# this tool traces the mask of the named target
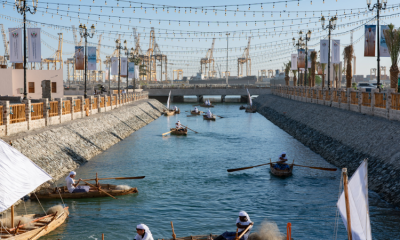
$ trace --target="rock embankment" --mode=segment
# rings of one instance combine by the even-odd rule
[[[125,138],[137,130],[143,127],[159,117],[164,107],[158,100],[146,99],[129,104],[108,112],[103,113],[90,116],[86,118],[75,120],[61,124],[27,132],[17,134],[13,136],[1,138],[7,142],[12,141],[13,146],[33,161],[48,173],[56,180],[63,176],[91,158],[101,153],[107,149]]]
[[[347,167],[351,175],[355,171],[363,159],[368,158],[369,188],[377,193],[385,200],[399,207],[400,205],[400,122],[343,110],[326,106],[295,101],[272,95],[262,95],[254,100],[254,104],[257,108],[258,112],[282,129],[287,132],[315,152],[319,154],[329,162],[340,168]]]

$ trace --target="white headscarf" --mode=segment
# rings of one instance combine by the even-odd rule
[[[248,221],[251,222],[251,220],[248,214],[246,213],[248,212],[242,211],[239,212],[239,217],[243,217],[247,217]],[[241,220],[239,218],[237,219]]]
[[[69,179],[71,175],[76,175],[76,172],[75,171],[71,171],[65,179],[65,180]]]
[[[286,156],[286,152],[282,152],[282,156],[283,155],[285,154]]]
[[[141,229],[145,230],[145,235],[143,239],[153,239],[152,236],[152,234],[148,226],[144,224],[140,224],[136,226],[137,229]]]
[[[208,108],[208,112],[206,113],[211,114],[211,112]]]

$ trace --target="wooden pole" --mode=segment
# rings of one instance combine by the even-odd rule
[[[347,222],[347,226],[348,240],[352,240],[351,223],[350,207],[349,203],[348,188],[348,183],[347,168],[343,168],[342,170],[343,174],[344,189],[345,197],[346,208]]]
[[[238,229],[237,227],[235,238],[235,240],[238,240]]]
[[[104,240],[104,232],[102,235],[102,240]]]
[[[176,235],[174,231],[174,229],[173,222],[171,221],[172,235],[173,239],[175,240],[176,239]]]
[[[11,228],[14,228],[14,205],[12,205],[11,208]]]
[[[96,181],[95,179],[96,183],[96,186],[99,187],[99,184],[98,179],[99,181],[98,177],[98,173],[96,171]]]
[[[100,188],[98,188],[95,186],[87,182],[82,180],[84,182],[88,185],[90,186],[98,189],[99,191],[100,193],[100,191],[111,197],[115,199],[118,199],[116,198],[103,190]]]

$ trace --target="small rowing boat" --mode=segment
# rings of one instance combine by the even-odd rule
[[[185,127],[184,131],[179,131],[175,128],[171,128],[171,130],[170,128],[171,134],[176,135],[187,135],[188,133],[187,127],[186,129]]]
[[[255,113],[256,112],[256,108],[248,107],[245,109],[245,112],[250,113]]]
[[[176,112],[175,110],[175,114],[180,114],[180,110],[179,108]]]
[[[293,168],[294,164],[289,164],[290,169],[280,170],[281,169],[276,169],[274,168],[275,164],[274,163],[270,163],[270,171],[272,175],[280,177],[287,177],[292,175]]]
[[[196,113],[195,111],[191,111],[191,114],[194,115],[200,115],[204,112],[201,111],[199,111]]]
[[[215,105],[210,105],[202,104],[199,106],[204,107],[213,108],[214,106]]]
[[[216,120],[216,116],[213,115],[211,118],[208,118],[207,115],[203,115],[203,120],[208,120],[215,121]]]
[[[113,196],[119,196],[131,194],[138,193],[137,188],[128,188],[117,185],[107,184],[99,184],[102,191],[95,191],[75,193],[69,193],[67,187],[63,186],[58,188],[49,188],[43,189],[36,193],[37,198],[41,199],[55,199],[60,197],[60,194],[63,199],[71,199],[88,198],[107,197],[107,193]],[[35,194],[31,195],[31,199],[36,199]],[[79,184],[84,186],[88,186],[88,184]]]
[[[246,107],[245,106],[241,105],[239,109],[242,110],[246,109]]]

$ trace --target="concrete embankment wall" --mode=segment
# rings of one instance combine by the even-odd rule
[[[164,107],[158,100],[146,99],[131,103],[109,112],[101,113],[61,124],[21,133],[8,137],[1,138],[7,142],[12,141],[13,146],[33,161],[47,172],[56,180],[64,176],[70,171],[75,169],[91,158],[101,153],[110,147],[127,137],[132,133],[148,124],[159,117]]]
[[[272,95],[262,95],[254,100],[254,104],[257,108],[258,112],[282,129],[287,132],[315,152],[319,154],[329,162],[340,168],[347,167],[349,171],[350,175],[355,171],[363,159],[368,158],[369,188],[377,193],[385,200],[397,206],[400,206],[400,122],[387,120],[382,118],[316,104],[300,102],[287,99]]]

